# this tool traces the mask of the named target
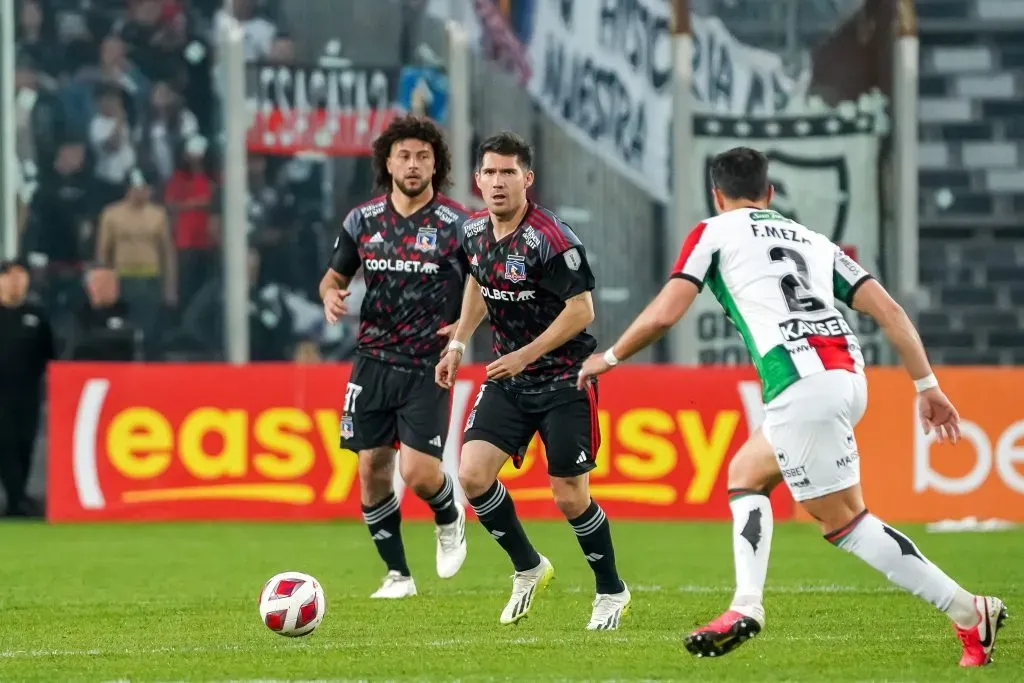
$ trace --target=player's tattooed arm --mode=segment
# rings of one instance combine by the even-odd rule
[[[565,300],[565,305],[563,309],[551,324],[535,340],[518,350],[525,355],[528,365],[574,338],[596,319],[591,291],[584,291]]]
[[[563,309],[555,319],[539,336],[526,346],[500,357],[486,367],[488,379],[501,379],[516,376],[541,357],[566,343],[585,329],[594,320],[594,310],[591,292],[586,291],[567,298]]]

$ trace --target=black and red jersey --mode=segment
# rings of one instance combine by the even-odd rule
[[[435,194],[431,201],[411,216],[403,216],[395,210],[389,195],[376,198],[353,209],[346,217],[335,245],[330,267],[341,275],[351,278],[362,267],[367,290],[361,308],[357,355],[401,365],[422,367],[435,365],[447,339],[436,334],[441,327],[456,320],[460,310],[465,273],[461,259],[458,228],[469,216],[462,206],[444,195]]]
[[[500,240],[495,239],[489,215],[485,212],[471,216],[461,228],[461,243],[469,272],[479,285],[487,306],[493,337],[494,353],[503,355],[524,347],[544,332],[564,309],[566,300],[593,289],[596,284],[583,245],[571,228],[550,211],[532,202],[522,222],[515,231]],[[574,385],[581,363],[596,349],[596,339],[584,330],[567,342],[539,359],[517,376],[501,382],[511,390],[522,392],[542,392]]]

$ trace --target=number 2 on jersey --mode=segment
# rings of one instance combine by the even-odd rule
[[[791,312],[797,313],[818,311],[826,309],[825,302],[813,295],[809,281],[809,271],[805,260],[799,252],[791,248],[783,246],[775,246],[770,249],[768,255],[772,263],[788,262],[791,270],[780,278],[780,288],[787,306]]]

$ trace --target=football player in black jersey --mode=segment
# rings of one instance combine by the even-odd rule
[[[373,144],[377,181],[386,194],[354,208],[344,220],[329,267],[320,284],[326,320],[332,324],[347,313],[348,284],[361,267],[367,288],[361,307],[356,359],[346,391],[341,422],[341,446],[358,452],[362,510],[372,538],[389,572],[373,598],[403,598],[417,594],[402,543],[400,504],[393,487],[396,447],[399,452],[399,470],[406,485],[433,509],[436,526],[436,571],[444,579],[459,571],[466,557],[465,510],[455,498],[452,478],[441,467],[449,421],[449,391],[434,384],[432,371],[452,332],[464,280],[464,268],[459,257],[458,228],[467,215],[463,207],[439,193],[448,183],[452,160],[441,130],[429,119],[408,116],[395,119]]]
[[[599,442],[596,384],[579,390],[575,383],[581,365],[596,347],[596,340],[585,330],[595,317],[591,295],[595,282],[582,243],[569,227],[549,211],[527,200],[527,189],[533,184],[532,149],[519,135],[504,132],[485,141],[479,149],[476,179],[488,209],[471,217],[462,227],[461,242],[468,275],[458,328],[437,368],[437,383],[451,388],[468,341],[486,313],[490,320],[497,360],[491,363],[467,423],[458,479],[483,525],[509,555],[515,569],[512,594],[499,619],[502,624],[514,623],[527,615],[539,590],[545,587],[554,574],[551,562],[532,547],[517,517],[513,501],[496,475],[510,456],[517,467],[535,433],[539,432],[545,446],[554,501],[570,522],[596,578],[597,593],[588,630],[615,630],[630,603],[630,593],[617,574],[610,525],[602,508],[590,498],[587,473],[594,468]]]

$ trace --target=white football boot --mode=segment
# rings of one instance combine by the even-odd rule
[[[968,629],[960,628],[954,622],[954,628],[963,646],[963,650],[960,667],[979,667],[992,663],[997,635],[1008,615],[1007,606],[997,597],[975,596],[974,601],[979,620],[976,625]]]
[[[587,630],[617,630],[622,616],[628,613],[631,600],[631,594],[623,581],[623,591],[616,594],[597,594],[593,603],[592,615],[587,626]]]
[[[389,571],[383,582],[381,587],[369,597],[381,599],[400,599],[415,596],[417,592],[415,584],[412,578],[403,576],[397,571]]]
[[[466,512],[463,506],[456,501],[452,501],[457,511],[458,517],[454,522],[444,525],[438,525],[435,530],[436,538],[436,568],[438,576],[445,579],[453,577],[460,569],[467,557],[467,545],[465,533]]]
[[[540,562],[536,568],[522,572],[515,572],[513,576],[513,587],[511,597],[500,615],[500,624],[505,625],[513,624],[526,617],[529,613],[537,593],[547,587],[554,576],[554,569],[550,561],[541,554]]]

